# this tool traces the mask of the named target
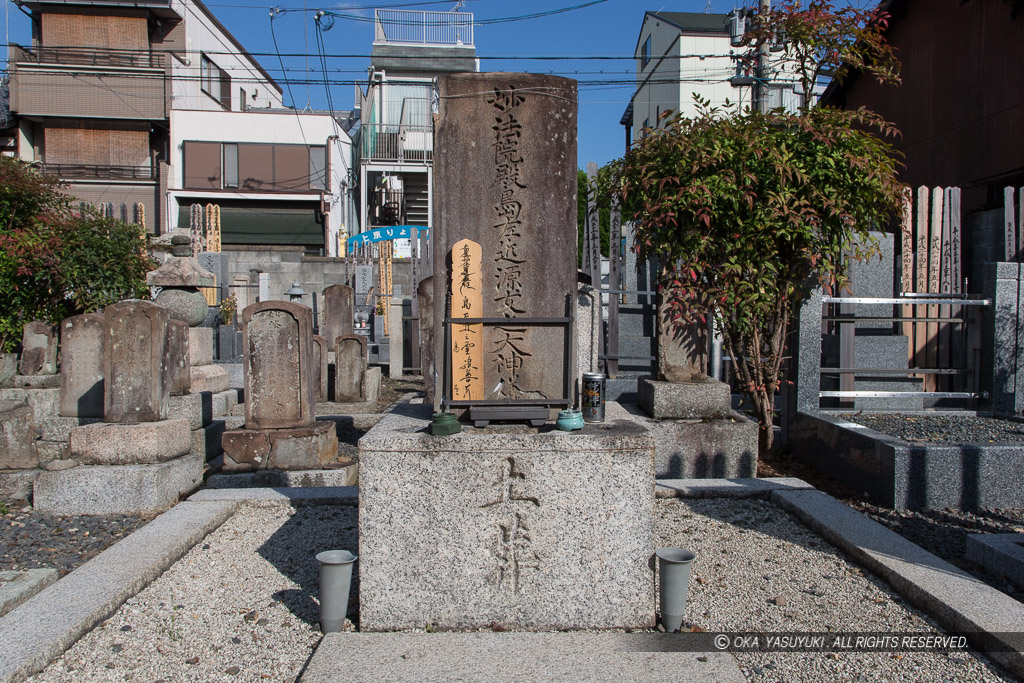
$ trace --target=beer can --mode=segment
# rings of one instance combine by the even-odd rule
[[[602,373],[584,373],[582,377],[581,400],[581,412],[585,422],[603,422],[605,418],[605,385],[606,375]]]

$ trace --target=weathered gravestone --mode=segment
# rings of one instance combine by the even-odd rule
[[[321,376],[321,366],[314,363],[311,307],[296,303],[271,301],[254,304],[244,309],[242,317],[244,346],[245,428],[226,431],[223,436],[224,471],[239,471],[269,469],[296,470],[321,469],[337,457],[338,445],[334,422],[315,422],[315,384]]]
[[[316,402],[324,402],[327,398],[328,370],[328,343],[325,337],[318,335],[313,335],[313,353],[314,359],[311,368],[313,375],[314,390]]]
[[[335,365],[334,401],[342,403],[351,402],[358,402],[366,400],[365,389],[365,377],[367,370],[367,344],[365,336],[354,334],[339,336],[335,341],[336,352]]]
[[[566,318],[576,295],[576,82],[561,77],[515,73],[475,73],[443,76],[439,80],[440,102],[435,134],[434,273],[434,328],[443,331],[448,290],[458,273],[458,259],[449,259],[454,244],[468,238],[481,247],[482,318],[508,318],[508,324],[484,325],[482,339],[482,400],[529,401],[551,408],[567,402],[573,369],[569,325],[536,322],[536,318]],[[445,373],[437,372],[433,401],[438,410],[445,398]],[[433,357],[439,370],[447,353],[442,334],[436,332]]]
[[[354,306],[354,293],[351,287],[341,284],[335,284],[324,288],[323,292],[324,304],[324,313],[322,317],[320,333],[332,346],[330,350],[335,351],[334,344],[339,336],[353,334]]]
[[[188,324],[183,321],[171,318],[168,322],[168,336],[165,349],[166,357],[165,364],[169,372],[169,395],[174,396],[180,396],[188,393],[191,385],[190,373],[189,328]]]
[[[24,325],[23,332],[20,374],[24,376],[50,375],[57,373],[57,338],[54,328],[46,322],[34,321]]]
[[[243,311],[243,344],[245,351],[243,367],[245,387],[245,423],[247,429],[282,428],[305,426],[314,421],[314,392],[311,369],[313,363],[312,340],[312,309],[304,305],[288,302],[269,301],[251,305]]]
[[[166,365],[165,351],[169,316],[166,308],[145,300],[126,300],[108,306],[104,312],[106,335],[104,347],[104,421],[114,423],[159,422],[167,417],[169,396],[169,369]]]
[[[105,336],[104,316],[98,312],[69,317],[62,321],[60,334],[62,359],[60,371],[61,377],[60,415],[67,417],[90,418],[102,418],[104,413],[104,382],[103,367]]]
[[[420,339],[420,361],[425,393],[425,402],[433,405],[435,369],[435,364],[433,352],[434,337],[433,296],[433,276],[429,276],[420,281],[417,287],[419,318],[418,322]]]

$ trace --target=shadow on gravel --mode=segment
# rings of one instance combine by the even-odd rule
[[[295,583],[299,587],[275,593],[272,597],[282,603],[298,618],[313,626],[319,623],[319,567],[315,554],[328,550],[343,549],[358,553],[358,509],[354,506],[328,505],[308,505],[297,508],[294,515],[273,534],[258,550],[260,556],[275,567],[280,573]],[[356,623],[359,583],[357,562],[354,568],[348,615]]]

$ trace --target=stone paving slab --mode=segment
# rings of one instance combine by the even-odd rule
[[[249,504],[337,504],[354,505],[358,503],[358,487],[347,487],[287,488],[250,488],[204,489],[192,495],[188,500],[197,502],[224,501],[243,502]]]
[[[20,571],[0,571],[0,618],[22,603],[54,582],[58,579],[58,573],[56,569],[48,568],[39,568]]]
[[[228,500],[181,503],[108,549],[21,605],[0,619],[0,682],[17,681],[41,670],[97,624],[112,614],[127,600],[155,579],[204,537],[227,520],[237,509],[238,503]]]
[[[209,475],[205,484],[212,489],[237,488],[286,487],[346,487],[355,486],[359,466],[352,464],[336,469],[286,471],[278,470],[265,470],[253,472],[229,473]]]
[[[299,680],[303,683],[332,683],[344,681],[478,681],[492,683],[504,681],[606,681],[614,683],[625,681],[746,681],[736,661],[729,653],[667,652],[644,652],[640,634],[589,632],[498,633],[475,632],[471,633],[339,633],[325,635]]]
[[[1024,604],[993,588],[828,495],[816,490],[794,491],[778,490],[771,493],[771,499],[794,514],[812,530],[844,551],[866,568],[884,579],[910,602],[927,612],[949,631],[979,634],[968,642],[986,651],[986,655],[1018,676],[1024,676]],[[1001,652],[992,650],[1005,649],[1013,651]]]
[[[775,477],[773,478],[697,479],[656,479],[656,498],[687,498],[722,497],[733,498],[766,497],[774,490],[813,489],[811,485],[798,478],[788,477]]]

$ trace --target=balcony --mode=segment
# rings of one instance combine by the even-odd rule
[[[362,163],[431,164],[433,155],[433,130],[431,126],[417,126],[393,124],[363,124],[360,129],[360,139],[359,146]]]
[[[42,171],[44,175],[69,180],[104,180],[153,181],[157,179],[156,171],[153,167],[77,164],[43,164]]]
[[[167,78],[164,55],[113,50],[96,50],[84,48],[28,48],[12,45],[10,52],[11,75],[10,92],[10,110],[22,116],[51,116],[55,117],[158,120],[167,119]]]
[[[82,65],[98,67],[165,69],[166,55],[127,50],[121,50],[75,47],[41,47],[27,48],[12,43],[10,50],[10,61],[31,64]]]
[[[472,13],[376,9],[375,14],[375,37],[374,44],[392,44],[435,46],[474,47],[474,22]]]

